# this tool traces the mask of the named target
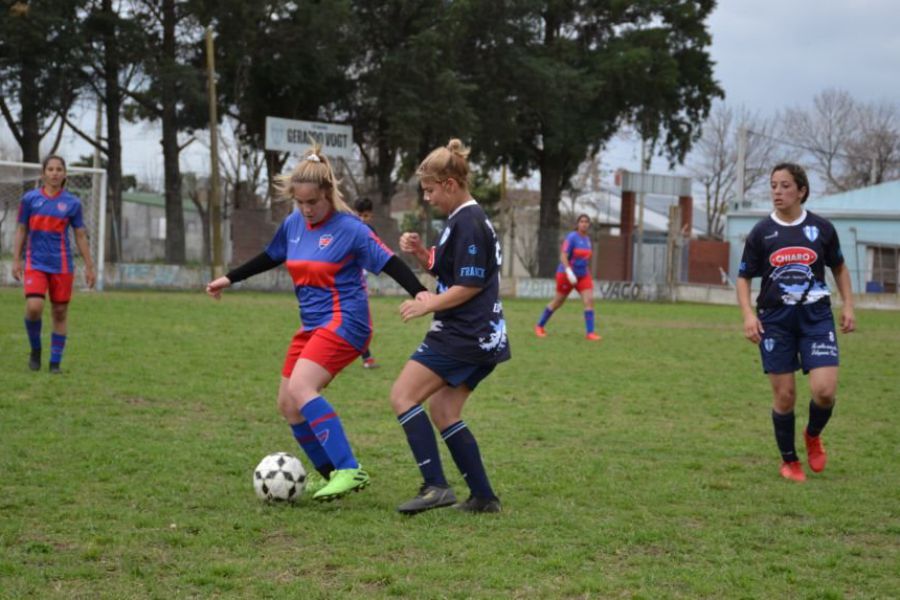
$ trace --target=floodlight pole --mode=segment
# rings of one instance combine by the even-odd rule
[[[217,119],[217,109],[215,75],[213,31],[210,25],[206,30],[205,36],[207,57],[207,69],[209,96],[210,140],[211,166],[209,204],[210,225],[212,230],[212,249],[211,272],[213,280],[224,273],[222,250],[221,211],[218,150]]]

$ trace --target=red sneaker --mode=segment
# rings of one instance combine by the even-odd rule
[[[599,335],[593,332],[586,334],[585,338],[589,341],[598,341],[602,340],[602,336]]]
[[[536,336],[542,338],[546,337],[546,333],[545,328],[539,325],[535,325],[534,330]]]
[[[813,472],[822,472],[826,466],[827,458],[826,453],[821,440],[821,436],[811,437],[804,429],[804,439],[807,451],[808,463]]]
[[[374,369],[379,368],[379,364],[375,362],[375,359],[370,357],[371,358],[365,359],[364,358],[363,367],[366,369]]]
[[[801,464],[798,460],[791,462],[785,462],[781,465],[780,472],[782,477],[798,482],[805,482],[806,477]]]

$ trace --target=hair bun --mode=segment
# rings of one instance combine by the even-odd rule
[[[457,138],[452,138],[448,143],[446,147],[450,152],[459,156],[466,159],[470,153],[470,149],[466,147],[461,140]]]

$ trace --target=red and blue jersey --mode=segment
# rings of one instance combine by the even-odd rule
[[[575,275],[580,278],[590,273],[590,263],[592,255],[592,246],[590,238],[586,235],[582,235],[577,231],[571,231],[562,243],[561,252],[566,254],[570,265]],[[561,273],[565,272],[565,267],[561,262],[557,269],[557,273]]]
[[[50,197],[42,188],[27,192],[21,200],[18,216],[18,223],[26,227],[28,231],[25,253],[25,269],[41,271],[49,273],[74,273],[74,268],[70,237],[68,233],[69,226],[75,229],[84,228],[82,206],[79,199],[64,189]]]
[[[283,222],[265,251],[272,260],[284,263],[292,278],[298,300],[303,330],[325,328],[335,333],[359,350],[364,349],[371,335],[371,325],[366,284],[363,269],[378,274],[394,253],[356,216],[335,212],[316,225],[310,225],[299,210],[295,210]]]

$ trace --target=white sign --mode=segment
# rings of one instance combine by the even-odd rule
[[[274,117],[266,117],[266,127],[265,146],[266,150],[289,152],[301,154],[311,147],[314,143],[320,145],[323,154],[335,157],[352,158],[353,140],[352,127],[348,125],[342,125],[320,122],[293,120]]]

